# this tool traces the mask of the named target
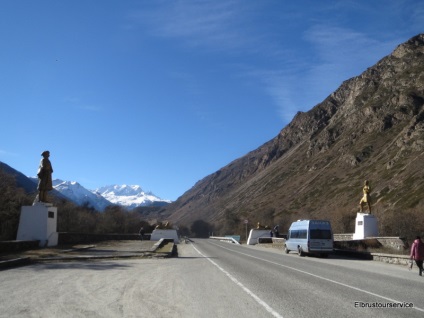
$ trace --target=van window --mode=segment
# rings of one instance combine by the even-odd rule
[[[306,239],[307,237],[307,230],[292,230],[291,229],[289,238],[293,238]]]
[[[310,239],[330,239],[332,238],[330,230],[318,229],[311,229],[310,232]]]

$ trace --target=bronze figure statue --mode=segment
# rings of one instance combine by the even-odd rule
[[[38,202],[43,202],[47,203],[47,192],[53,190],[52,177],[53,169],[51,163],[49,159],[50,153],[49,151],[44,151],[41,155],[44,157],[41,159],[37,175],[38,177],[38,185],[37,190],[39,191],[38,196]]]
[[[363,212],[363,204],[365,204],[368,208],[369,214],[371,214],[371,204],[370,195],[371,189],[367,180],[365,180],[363,190],[363,196],[360,201],[359,206],[360,204],[360,212]]]

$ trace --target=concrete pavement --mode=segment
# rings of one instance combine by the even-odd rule
[[[175,248],[173,243],[168,243],[160,244],[156,241],[148,241],[128,240],[126,241],[109,241],[93,244],[66,246],[61,246],[46,248],[40,248],[23,251],[4,253],[0,254],[0,270],[2,269],[39,262],[56,262],[61,261],[84,260],[114,259],[123,258],[165,258],[175,255]]]

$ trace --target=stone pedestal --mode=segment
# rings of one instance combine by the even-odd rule
[[[357,213],[357,215],[355,223],[355,232],[352,239],[357,240],[364,239],[368,237],[377,237],[378,235],[378,226],[376,217],[374,215],[362,213]]]
[[[32,206],[22,206],[21,210],[19,226],[17,234],[17,240],[40,240],[40,247],[51,246],[55,246],[58,244],[57,221],[57,208],[48,203],[37,203]]]
[[[174,241],[174,243],[178,244],[179,242],[178,233],[177,235],[177,230],[173,229],[156,229],[152,231],[152,232],[150,240],[153,241],[158,241],[163,238],[169,239],[173,239]]]
[[[260,229],[251,229],[249,235],[247,242],[248,245],[254,245],[258,243],[258,238],[263,237],[270,237],[270,233],[271,229],[264,229],[266,230]]]

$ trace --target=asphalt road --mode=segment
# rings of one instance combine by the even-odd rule
[[[194,244],[182,244],[178,245],[179,257],[167,259],[135,259],[91,262],[72,262],[40,264],[0,271],[0,317],[244,317],[420,317],[424,317],[423,277],[419,277],[416,269],[410,272],[405,267],[370,261],[362,261],[331,257],[327,259],[312,257],[300,257],[295,254],[284,255],[280,250],[242,246],[211,240],[195,240]],[[363,306],[374,306],[386,308],[367,308]]]

